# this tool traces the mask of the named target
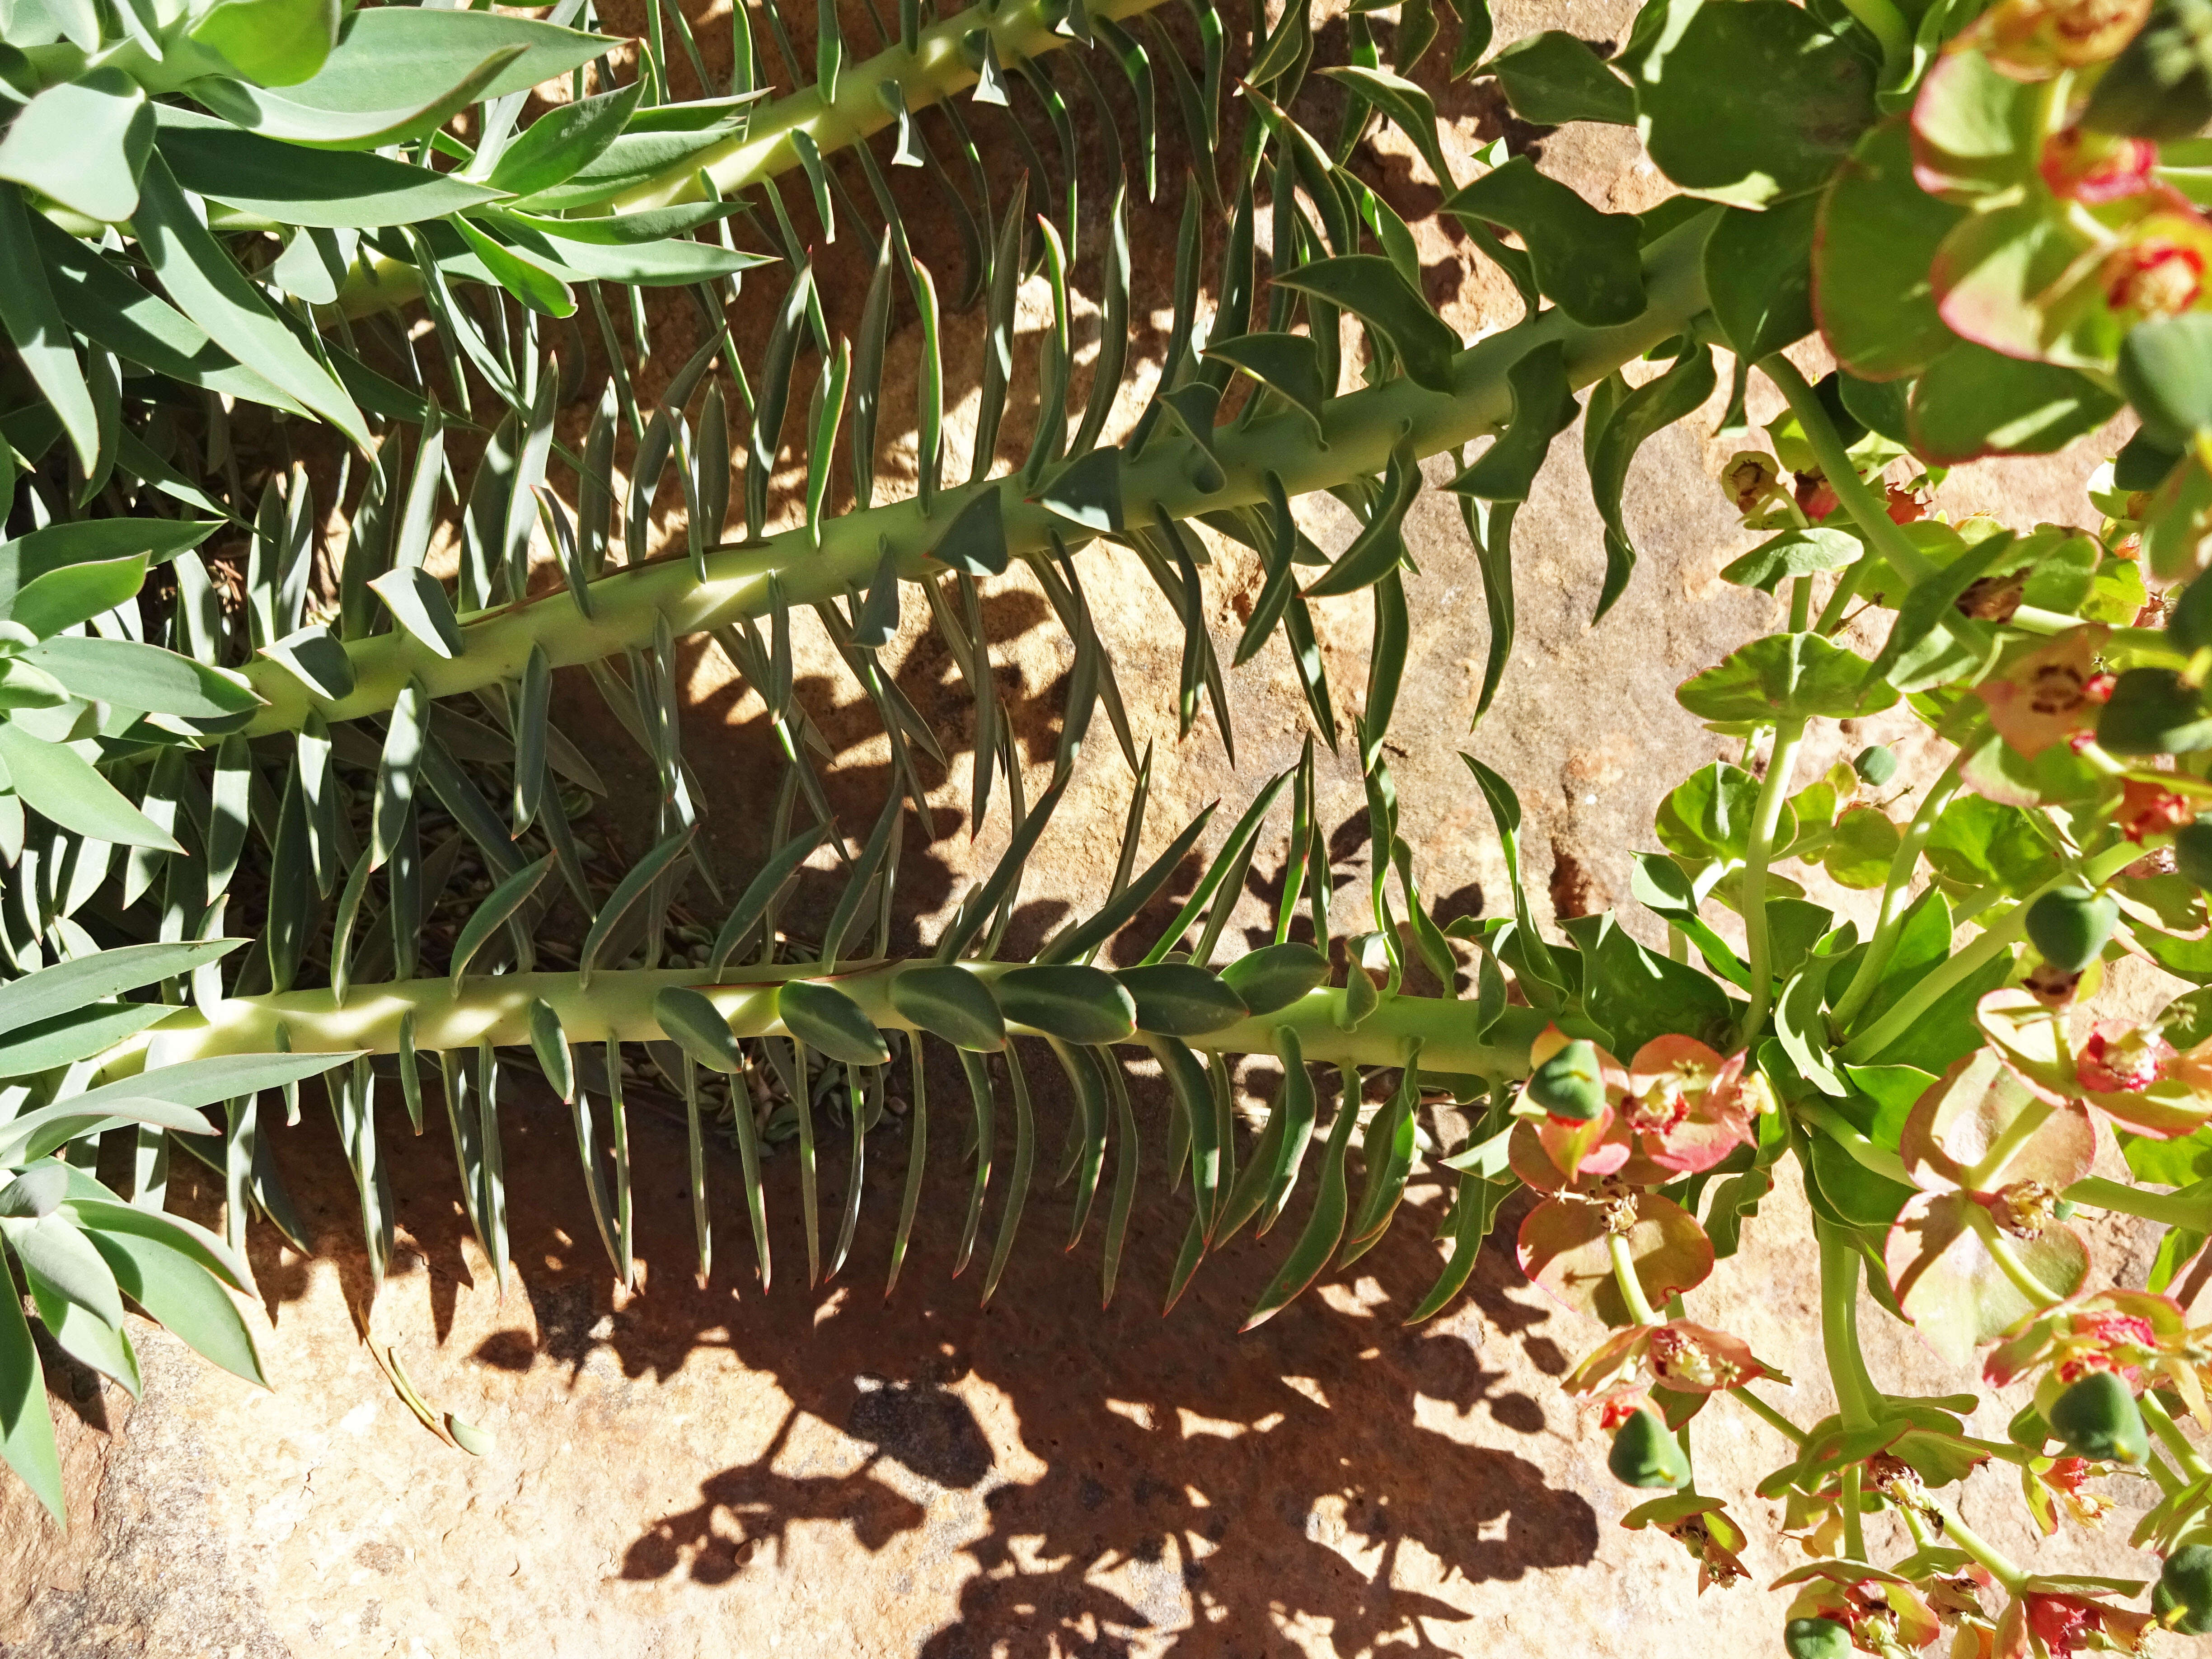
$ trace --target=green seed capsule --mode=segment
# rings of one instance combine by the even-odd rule
[[[2172,845],[2178,872],[2199,888],[2212,889],[2212,821],[2189,823],[2175,832]]]
[[[2201,1543],[2188,1545],[2176,1551],[2165,1561],[2160,1581],[2172,1589],[2179,1600],[2192,1606],[2212,1606],[2212,1547]]]
[[[1826,1618],[1809,1617],[1790,1620],[1784,1630],[1784,1648],[1790,1659],[1847,1659],[1853,1647],[1848,1629],[1841,1624]]]
[[[2175,670],[2135,667],[2120,675],[2098,721],[2097,736],[2100,744],[2113,755],[2135,756],[2166,753],[2191,753],[2212,746],[2212,718],[2208,718],[2200,690],[2183,684]]]
[[[2147,1431],[2134,1395],[2124,1381],[2112,1371],[2097,1370],[2073,1383],[2054,1401],[2049,1414],[2051,1430],[2073,1454],[2094,1460],[2140,1465],[2146,1460],[2149,1448]]]
[[[2175,644],[2185,653],[2191,653],[2212,644],[2212,580],[2200,577],[2188,585],[2176,599],[2167,614],[2166,626]]]
[[[1899,763],[1895,752],[1885,744],[1872,744],[1863,750],[1853,762],[1853,769],[1861,780],[1870,787],[1878,788],[1886,785],[1895,775]]]
[[[1641,1488],[1675,1489],[1686,1483],[1691,1473],[1678,1440],[1655,1413],[1646,1407],[1638,1409],[1617,1430],[1607,1463],[1611,1473],[1625,1484]]]
[[[1525,1088],[1529,1099],[1553,1116],[1578,1121],[1589,1121],[1597,1116],[1606,1103],[1600,1061],[1595,1046],[1588,1040],[1576,1039],[1535,1069]]]
[[[2118,904],[2112,897],[2076,887],[2055,890],[2037,899],[2028,908],[2026,925],[2029,939],[2051,966],[2063,973],[2080,973],[2096,960],[2112,935],[2118,916]]]

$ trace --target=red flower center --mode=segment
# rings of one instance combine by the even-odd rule
[[[2166,238],[2154,237],[2135,246],[2118,251],[2106,264],[2106,299],[2112,310],[2134,312],[2144,317],[2165,317],[2192,308],[2202,292],[2204,262],[2201,253]]]

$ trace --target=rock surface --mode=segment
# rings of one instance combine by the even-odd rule
[[[277,1391],[250,1389],[142,1324],[147,1395],[138,1403],[55,1364],[73,1521],[58,1533],[13,1484],[0,1489],[0,1654],[40,1659],[264,1656],[988,1656],[1434,1652],[1630,1656],[1772,1649],[1783,1599],[1758,1588],[1796,1561],[1748,1490],[1783,1450],[1774,1434],[1723,1401],[1697,1440],[1703,1485],[1740,1501],[1753,1583],[1697,1596],[1692,1564],[1666,1538],[1616,1525],[1631,1504],[1557,1381],[1600,1333],[1528,1285],[1511,1260],[1510,1208],[1465,1299],[1423,1328],[1401,1322],[1435,1273],[1438,1187],[1419,1180],[1387,1242],[1249,1335],[1236,1331],[1298,1224],[1221,1252],[1164,1322],[1158,1311],[1186,1215],[1144,1179],[1115,1304],[1097,1304],[1100,1216],[1067,1255],[1068,1194],[1041,1179],[996,1298],[976,1305],[1000,1212],[1001,1176],[967,1273],[949,1282],[964,1203],[965,1106],[957,1077],[932,1077],[929,1182],[904,1282],[887,1303],[880,1289],[908,1145],[896,1127],[872,1135],[854,1260],[829,1288],[806,1289],[793,1159],[771,1164],[775,1289],[759,1289],[728,1149],[710,1148],[715,1271],[696,1282],[681,1124],[640,1112],[635,1129],[644,1285],[622,1292],[598,1250],[564,1110],[526,1091],[506,1112],[515,1263],[501,1295],[462,1223],[442,1130],[410,1140],[390,1112],[403,1245],[369,1328],[429,1401],[491,1437],[482,1459],[452,1449],[411,1415],[357,1334],[368,1284],[354,1195],[324,1115],[274,1139],[318,1248],[302,1259],[256,1231],[257,1327]],[[1488,637],[1479,574],[1449,497],[1425,494],[1408,524],[1413,631],[1390,751],[1424,890],[1449,915],[1497,909],[1506,897],[1496,837],[1455,751],[1477,752],[1521,791],[1529,880],[1547,915],[1626,904],[1628,866],[1661,794],[1725,746],[1674,704],[1675,685],[1771,622],[1771,602],[1720,583],[1718,569],[1747,544],[1711,478],[1733,442],[1707,439],[1718,404],[1646,447],[1626,497],[1643,563],[1612,616],[1587,626],[1603,556],[1574,433],[1558,444],[1516,537],[1520,638],[1498,704],[1468,734]],[[1094,549],[1079,566],[1141,744],[1157,744],[1148,854],[1216,796],[1231,811],[1297,754],[1310,724],[1279,642],[1231,678],[1237,764],[1209,714],[1179,739],[1172,706],[1181,639],[1164,602],[1132,556]],[[899,928],[924,938],[1005,844],[1004,805],[972,847],[963,832],[974,716],[949,658],[914,605],[891,659],[952,760],[926,773],[939,822],[905,845]],[[1813,1252],[1800,1200],[1785,1190],[1696,1304],[1802,1383],[1772,1397],[1802,1422],[1823,1413]],[[757,858],[763,709],[712,647],[688,650],[687,745],[714,809],[708,832],[726,870]],[[1016,948],[1102,896],[1130,783],[1103,725],[1027,876]],[[1036,589],[1012,577],[989,593],[998,678],[1036,795],[1071,653]],[[860,692],[817,646],[802,659],[801,691],[839,752],[832,796],[864,823],[884,798],[889,755]],[[2078,482],[2104,451],[2087,441],[2059,457],[1957,474],[1946,505],[2063,519],[2083,515]],[[1660,190],[1622,131],[1582,127],[1545,139],[1545,164],[1607,207],[1632,211]],[[1516,311],[1494,275],[1428,220],[1416,227],[1431,290],[1465,334],[1505,325]],[[1365,823],[1356,765],[1323,752],[1323,795],[1348,927],[1364,913]],[[1316,607],[1339,717],[1362,708],[1369,610],[1358,599]],[[1259,580],[1251,556],[1215,541],[1205,595],[1225,664]],[[1875,1374],[1900,1393],[1953,1385],[1915,1339],[1868,1308]],[[1563,0],[1501,9],[1500,40],[1545,27],[1617,36],[1630,9]],[[1361,162],[1410,219],[1434,207],[1434,181],[1389,134]],[[1454,162],[1495,133],[1493,113],[1462,88],[1439,98]],[[1982,1476],[1966,1512],[2007,1543],[2009,1491]],[[1283,843],[1266,842],[1238,922],[1262,922]],[[1173,228],[1164,208],[1140,221],[1137,255],[1157,280]],[[2074,1536],[2047,1556],[2122,1571],[2126,1552]],[[1066,1102],[1041,1089],[1042,1176],[1050,1176]],[[1149,1159],[1164,1142],[1156,1086],[1139,1079]],[[2115,1237],[2100,1261],[2140,1281],[2139,1244]],[[627,741],[601,719],[595,757],[615,776]],[[822,1185],[833,1228],[848,1164],[829,1154]],[[1351,520],[1327,502],[1308,528],[1340,546]],[[592,694],[568,686],[565,717],[592,731]],[[186,1183],[181,1207],[211,1220],[221,1194]],[[891,374],[911,374],[912,330],[894,342]],[[973,398],[956,415],[951,453],[964,457]],[[970,318],[952,319],[947,350],[974,348]]]

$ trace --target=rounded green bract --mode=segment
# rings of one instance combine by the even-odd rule
[[[1236,1024],[1251,1012],[1244,1002],[1211,970],[1188,963],[1160,963],[1122,969],[1114,975],[1133,1000],[1138,1030],[1180,1037],[1203,1036]]]
[[[779,988],[778,1012],[791,1036],[830,1058],[850,1064],[884,1064],[890,1057],[884,1038],[851,997],[830,985],[808,981],[791,981]]]
[[[988,986],[979,975],[955,964],[923,964],[903,969],[890,979],[889,995],[895,1009],[921,1030],[963,1048],[976,1052],[991,1052],[1004,1048],[1006,1037],[1004,1017]]]
[[[2177,872],[2200,888],[2212,889],[2212,822],[2198,821],[2181,827],[2174,835],[2172,845]]]

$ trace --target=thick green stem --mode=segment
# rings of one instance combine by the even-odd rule
[[[1936,819],[1962,784],[1964,770],[1980,744],[1970,741],[1924,795],[1893,856],[1877,915],[1877,926],[1844,995],[1832,1013],[1835,1028],[1845,1031],[1870,1000],[1901,932],[1909,906],[1907,897],[1919,860]]]
[[[1742,1023],[1740,1047],[1756,1042],[1771,1004],[1771,948],[1765,910],[1766,881],[1774,839],[1807,723],[1802,715],[1786,717],[1778,726],[1749,838],[1741,888],[1747,945],[1750,1001]]]
[[[2177,648],[2173,637],[2163,629],[2136,627],[2114,627],[2107,629],[2106,647],[2112,652],[2151,653],[2172,661],[2183,660],[2186,654]],[[2043,636],[2056,635],[2085,625],[2079,616],[2023,605],[2017,609],[2008,619],[2008,625],[2023,632]]]
[[[1865,1427],[1875,1421],[1877,1404],[1865,1377],[1856,1329],[1856,1307],[1860,1273],[1860,1256],[1832,1226],[1816,1222],[1820,1251],[1823,1347],[1845,1429]]]
[[[1916,584],[1934,573],[1934,569],[1890,518],[1886,504],[1863,481],[1832,421],[1813,388],[1789,360],[1778,353],[1760,360],[1759,367],[1784,395],[1836,497],[1875,550],[1900,574]]]
[[[2069,1201],[2114,1212],[2124,1213],[2195,1232],[2212,1231],[2212,1203],[2201,1196],[2191,1200],[2175,1193],[2152,1192],[2102,1177],[2090,1176],[2067,1187],[2063,1195]]]
[[[817,970],[804,966],[732,972],[716,979],[702,969],[608,971],[592,975],[587,989],[577,974],[536,973],[469,978],[459,989],[447,978],[353,986],[342,1008],[327,988],[227,1000],[205,1009],[185,1009],[112,1051],[99,1073],[104,1081],[135,1074],[145,1066],[225,1054],[278,1051],[344,1054],[398,1052],[404,1018],[411,1015],[413,1045],[425,1052],[525,1045],[531,1040],[530,1009],[541,998],[554,1009],[570,1042],[665,1041],[653,1004],[670,987],[693,986],[707,995],[740,1037],[783,1033],[775,994],[783,981],[817,977]],[[1292,1028],[1309,1060],[1352,1066],[1397,1066],[1417,1040],[1425,1068],[1504,1079],[1527,1074],[1528,1045],[1546,1023],[1540,1013],[1515,1007],[1482,1034],[1474,1002],[1413,997],[1388,998],[1350,1033],[1339,1027],[1344,993],[1323,988],[1281,1010],[1190,1040],[1200,1051],[1272,1054],[1279,1026]],[[851,967],[834,981],[880,1029],[916,1029],[890,1002],[890,983],[908,963],[878,963]],[[987,981],[1017,964],[962,963]]]
[[[1844,1528],[1842,1551],[1844,1559],[1863,1561],[1867,1560],[1863,1534],[1863,1518],[1862,1507],[1863,1474],[1861,1464],[1855,1462],[1845,1466],[1841,1475],[1839,1504]]]
[[[1907,1032],[1938,1000],[2019,940],[2024,933],[2027,911],[2037,898],[2061,886],[2082,882],[2097,888],[2142,856],[2140,848],[2124,842],[2088,860],[2080,868],[2063,871],[2024,897],[2012,913],[1918,981],[1886,1015],[1840,1050],[1840,1058],[1847,1064],[1868,1064]]]
[[[909,112],[948,99],[980,78],[963,52],[963,42],[973,32],[990,34],[1000,64],[1012,65],[1077,43],[1055,30],[1049,18],[1063,9],[1047,0],[1024,0],[995,9],[981,3],[921,30],[914,52],[898,43],[860,63],[846,64],[837,77],[836,98],[824,101],[817,85],[757,107],[741,131],[720,145],[633,186],[609,204],[617,215],[703,198],[702,173],[725,198],[800,165],[793,136],[804,132],[825,156],[861,143],[896,119],[882,91],[895,85]],[[351,318],[389,309],[420,297],[420,273],[405,263],[376,257],[347,283],[333,307]],[[1152,9],[1163,0],[1095,0],[1090,14],[1119,20]]]
[[[1882,52],[1885,85],[1898,65],[1910,63],[1913,44],[1911,28],[1892,0],[1842,0],[1847,11],[1874,35]]]
[[[407,634],[386,633],[347,642],[355,688],[344,699],[322,699],[272,659],[256,659],[243,672],[268,704],[255,715],[249,734],[296,729],[312,709],[332,722],[384,711],[413,676],[436,698],[518,678],[535,645],[556,668],[593,660],[650,642],[661,617],[678,637],[768,610],[768,579],[777,574],[792,604],[812,603],[871,581],[887,542],[910,580],[933,568],[925,556],[968,500],[983,489],[1000,491],[1008,550],[1020,556],[1048,550],[1054,536],[1079,547],[1096,533],[1030,501],[1021,478],[1008,477],[941,495],[928,516],[915,498],[825,520],[816,536],[805,529],[708,553],[703,583],[680,553],[620,570],[589,584],[590,617],[560,591],[467,618],[460,655],[447,659]],[[1480,341],[1454,360],[1450,391],[1431,392],[1402,378],[1329,400],[1323,407],[1321,437],[1295,412],[1216,429],[1212,442],[1222,483],[1208,493],[1206,459],[1188,438],[1157,438],[1122,470],[1123,520],[1149,524],[1155,507],[1176,518],[1265,501],[1264,474],[1273,471],[1293,497],[1382,471],[1401,435],[1425,457],[1496,434],[1511,416],[1508,370],[1532,349],[1560,341],[1573,384],[1587,386],[1675,334],[1706,305],[1700,261],[1714,217],[1704,213],[1656,240],[1645,252],[1648,309],[1633,323],[1600,330],[1574,325],[1555,309]]]

